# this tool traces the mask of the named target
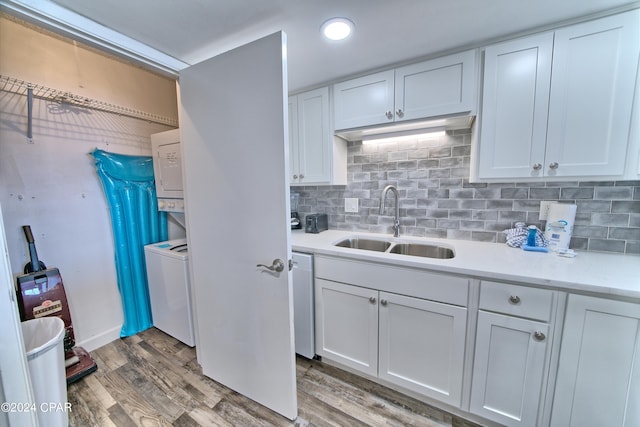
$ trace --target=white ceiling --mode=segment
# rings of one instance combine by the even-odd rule
[[[452,50],[473,46],[508,35],[620,7],[639,4],[628,0],[127,0],[102,0],[98,1],[76,0],[2,0],[2,4],[26,4],[32,10],[48,6],[60,7],[93,21],[187,64],[193,64],[235,47],[279,30],[284,30],[288,38],[288,60],[289,88],[292,92],[385,66]],[[347,17],[355,23],[355,34],[344,42],[329,42],[322,39],[319,29],[322,23],[330,17]],[[54,9],[53,18],[62,14]],[[185,64],[178,64],[174,69],[180,69]]]

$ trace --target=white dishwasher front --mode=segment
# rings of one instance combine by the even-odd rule
[[[294,318],[295,353],[311,359],[315,356],[315,333],[314,310],[313,266],[313,256],[309,254],[294,252],[292,253],[293,265],[293,284]]]

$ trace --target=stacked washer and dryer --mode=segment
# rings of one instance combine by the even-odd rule
[[[151,308],[154,326],[191,347],[195,346],[195,331],[188,263],[188,251],[186,239],[176,239],[144,246]],[[153,162],[159,210],[168,212],[176,221],[184,227],[184,207],[182,177],[182,154],[178,129],[151,135]]]

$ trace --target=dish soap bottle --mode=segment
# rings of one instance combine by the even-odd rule
[[[533,225],[528,226],[527,246],[531,247],[535,247],[536,246],[536,242],[537,226]]]

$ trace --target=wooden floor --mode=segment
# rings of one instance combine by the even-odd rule
[[[69,386],[67,400],[71,403],[70,426],[283,426],[445,426],[468,427],[472,424],[387,388],[317,361],[297,358],[297,379],[299,418],[292,422],[202,375],[194,350],[156,329],[152,328],[135,336],[115,341],[91,353],[99,366],[96,372]]]

